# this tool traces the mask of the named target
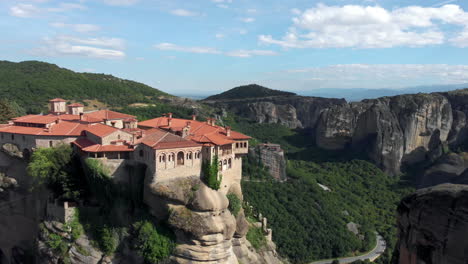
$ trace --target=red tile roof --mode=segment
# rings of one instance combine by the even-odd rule
[[[57,98],[49,100],[49,102],[67,102],[67,101],[61,98]]]
[[[86,126],[84,130],[93,134],[99,137],[104,137],[110,134],[119,130],[118,128],[113,127],[99,123],[93,123],[95,124],[90,124]]]
[[[158,129],[152,129],[144,134],[146,135],[137,143],[142,143],[154,149],[182,148],[185,147],[196,147],[201,146],[193,141],[185,139],[179,136],[172,134],[169,132]]]
[[[212,125],[205,122],[184,119],[172,118],[171,121],[171,126],[168,126],[168,117],[161,117],[141,122],[139,122],[139,127],[152,128],[160,128],[175,131],[179,131],[188,124],[186,123],[190,121],[190,129],[189,134],[186,138],[194,141],[200,143],[207,143],[211,144],[220,145],[232,144],[236,140],[246,140],[252,138],[241,133],[231,130],[230,136],[227,136],[225,128],[220,126]]]
[[[120,119],[135,119],[136,117],[134,116],[121,113],[109,110],[98,110],[100,111],[88,112],[90,113],[85,113],[84,116],[91,118],[92,118],[103,121],[105,120]]]
[[[105,145],[97,144],[87,139],[81,138],[79,138],[73,142],[75,145],[79,147],[82,151],[95,153],[100,152],[133,152],[134,150],[135,149],[131,146],[127,145]]]
[[[24,123],[41,124],[49,124],[55,122],[58,118],[57,116],[53,115],[27,115],[25,116],[20,117],[16,118],[13,118],[13,121],[16,122]]]
[[[82,131],[87,127],[87,124],[80,123],[76,122],[66,121],[62,121],[58,124],[54,124],[49,128],[27,127],[21,126],[11,125],[4,127],[0,127],[0,132],[28,135],[55,136],[68,136],[75,137],[80,136]]]
[[[79,103],[74,103],[67,106],[70,107],[83,107],[85,106]]]

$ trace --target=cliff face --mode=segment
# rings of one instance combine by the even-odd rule
[[[467,263],[468,259],[468,241],[466,238],[468,235],[468,186],[464,185],[444,184],[432,188],[422,189],[415,193],[403,199],[398,208],[398,219],[399,239],[395,253],[396,263],[403,264],[417,264],[421,263],[430,264],[444,264]]]
[[[395,174],[400,173],[400,168],[403,163],[412,164],[425,160],[434,160],[442,154],[442,147],[444,143],[459,144],[468,136],[466,117],[468,113],[468,93],[460,93],[402,95],[361,101],[357,103],[346,103],[344,100],[297,96],[269,97],[252,99],[208,101],[210,103],[229,110],[261,123],[279,123],[292,128],[306,128],[312,131],[310,139],[323,149],[334,150],[349,148],[356,151],[364,151],[371,160],[388,173]]]
[[[250,248],[246,236],[248,229],[248,224],[242,208],[236,217],[228,209],[229,201],[221,191],[212,190],[201,181],[199,177],[195,176],[191,178],[184,178],[158,182],[146,182],[145,201],[149,206],[153,215],[160,219],[166,219],[175,232],[177,240],[177,246],[171,259],[173,263],[184,264],[210,263],[231,264],[247,261],[252,264],[282,263],[276,258],[272,261],[272,255],[276,255],[274,249],[268,251],[274,254],[260,255]],[[235,194],[242,200],[242,193],[238,184],[231,185],[229,192]]]
[[[279,145],[275,144],[259,144],[253,148],[249,148],[249,155],[254,159],[259,161],[266,167],[273,178],[279,181],[284,181],[287,179],[286,170],[286,160],[284,156],[284,152]]]
[[[319,117],[322,111],[327,108],[336,105],[346,105],[345,99],[333,99],[313,97],[293,96],[270,96],[271,97],[237,99],[233,100],[215,100],[205,101],[205,103],[211,104],[221,108],[228,109],[236,114],[254,120],[259,123],[279,123],[291,128],[315,127]]]

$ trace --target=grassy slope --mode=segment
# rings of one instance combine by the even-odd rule
[[[96,99],[110,106],[124,106],[134,103],[146,103],[153,102],[159,96],[168,94],[143,84],[127,80],[120,79],[110,75],[85,73],[78,73],[59,67],[55,65],[36,61],[28,61],[17,63],[5,61],[0,61],[0,98],[7,98],[8,100],[15,101],[29,112],[39,112],[44,110],[46,102],[51,98],[60,97],[66,99],[78,101],[82,101],[86,99]]]

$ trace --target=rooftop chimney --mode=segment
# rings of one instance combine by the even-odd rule
[[[192,120],[194,120],[195,121],[197,116],[196,115],[192,115]]]
[[[168,118],[172,118],[172,115],[174,114],[171,113],[166,114],[168,115]]]
[[[169,117],[168,120],[168,126],[170,127],[172,123],[172,117]]]
[[[84,113],[80,113],[79,115],[80,119],[80,121],[83,121],[84,115]]]
[[[229,138],[231,135],[231,128],[232,127],[228,126],[224,128],[226,129],[226,134]]]
[[[211,125],[214,126],[216,125],[216,119],[215,118],[211,118]]]

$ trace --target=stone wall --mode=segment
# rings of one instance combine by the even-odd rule
[[[46,217],[50,220],[66,223],[70,222],[73,218],[75,214],[75,205],[71,204],[67,202],[59,202],[56,200],[52,201],[47,202],[46,212]]]

